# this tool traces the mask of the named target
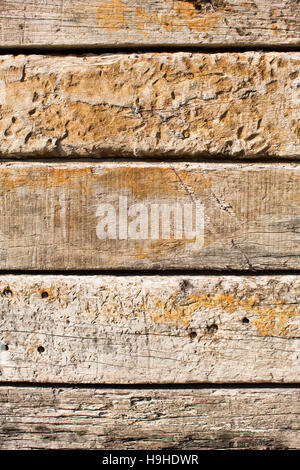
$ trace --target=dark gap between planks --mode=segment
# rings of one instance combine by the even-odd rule
[[[176,45],[138,45],[135,44],[131,46],[119,44],[107,46],[92,45],[90,46],[75,44],[70,47],[55,45],[51,47],[44,47],[32,45],[24,45],[16,47],[10,46],[0,47],[0,55],[12,54],[37,55],[63,56],[66,55],[83,56],[88,54],[97,55],[116,53],[121,54],[163,53],[173,53],[180,52],[203,53],[211,54],[220,53],[239,53],[252,51],[269,52],[300,52],[300,39],[298,44],[280,44],[276,45],[258,44],[254,45],[245,43],[238,46],[234,45],[231,46],[222,44],[216,45],[193,45],[189,46],[174,44]]]
[[[95,389],[99,390],[103,389],[132,390],[150,390],[154,389],[161,390],[187,390],[191,389],[195,390],[232,389],[282,389],[300,389],[300,383],[276,383],[272,382],[248,383],[209,383],[186,383],[182,384],[178,383],[167,383],[161,384],[157,383],[137,384],[120,384],[78,383],[61,383],[51,382],[47,383],[43,382],[11,382],[0,382],[0,388],[8,387],[25,388],[53,388],[58,389],[65,388],[72,389],[76,388],[81,389]]]
[[[107,269],[76,270],[60,269],[62,270],[16,270],[10,269],[4,270],[0,270],[0,275],[28,275],[45,276],[49,275],[82,276],[93,276],[97,275],[110,276],[132,276],[153,276],[157,275],[166,276],[239,276],[253,276],[257,277],[274,276],[278,275],[279,276],[289,275],[294,276],[300,275],[300,270],[283,269],[267,270],[226,270],[222,269],[218,270],[206,270],[188,269],[178,270],[170,268],[154,269],[144,270],[146,269],[118,270]]]

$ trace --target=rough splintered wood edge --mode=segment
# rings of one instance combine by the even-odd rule
[[[0,47],[36,47],[57,48],[69,46],[76,47],[115,47],[119,48],[134,46],[204,46],[208,47],[241,46],[298,46],[300,41],[300,28],[299,24],[300,6],[298,0],[278,0],[275,5],[272,0],[252,0],[245,2],[241,0],[174,0],[149,1],[139,0],[75,0],[68,2],[63,0],[36,2],[28,0],[1,1],[0,34]]]
[[[299,304],[300,280],[298,276],[68,276],[1,275],[0,280],[0,308],[1,346],[0,357],[1,381],[34,382],[126,384],[147,383],[241,383],[274,382],[296,383],[299,379],[300,368],[299,353]]]
[[[71,56],[58,57],[48,56],[2,56],[0,62],[0,101],[1,109],[0,132],[0,158],[55,157],[94,157],[178,158],[183,157],[219,159],[299,159],[300,155],[300,57],[299,53],[257,52],[204,54],[180,53],[112,54],[79,57]]]
[[[300,269],[299,221],[300,179],[300,167],[295,164],[232,164],[176,163],[172,164],[136,163],[29,163],[3,163],[0,168],[0,269],[5,270],[153,270],[161,269],[232,270],[262,271],[268,269]],[[191,231],[187,222],[182,224],[184,209],[197,223],[197,230]],[[174,229],[174,203],[177,210],[177,233]],[[159,231],[157,204],[163,215]]]
[[[214,389],[135,389],[119,389],[40,387],[16,387],[0,386],[0,448],[5,450],[54,449],[150,449],[155,450],[168,448],[185,450],[196,449],[300,449],[300,444],[300,389],[261,388],[235,389],[222,388]]]

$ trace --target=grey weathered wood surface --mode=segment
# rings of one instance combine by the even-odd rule
[[[3,163],[0,168],[0,270],[23,270],[138,269],[236,269],[253,270],[276,269],[300,269],[299,203],[300,197],[300,167],[294,164],[221,164],[177,163],[171,164],[137,163],[27,163]],[[157,240],[152,235],[152,204],[171,204],[178,203],[182,216],[184,205],[200,204],[203,208],[204,218],[199,217],[199,227],[194,238],[181,233],[182,237],[172,232],[173,215],[163,217],[164,224],[171,227],[170,234],[164,234],[161,229]],[[116,220],[116,239],[101,239],[96,229],[106,221],[105,214],[99,215],[99,206],[109,203],[116,216],[105,228],[109,230],[108,237],[112,237],[111,228]],[[139,212],[133,218],[132,204],[141,203],[148,218],[138,228]],[[127,197],[128,211],[120,209],[123,216],[119,223],[119,196]],[[139,237],[142,232],[143,239],[133,239],[133,235]],[[201,220],[203,220],[204,241],[202,235]],[[124,219],[127,214],[127,230]]]
[[[213,383],[298,382],[300,370],[300,276],[69,276],[1,275],[0,280],[0,338],[1,344],[0,359],[1,381],[132,384],[143,383]]]
[[[246,52],[242,53],[193,54],[188,53],[111,54],[94,56],[2,56],[0,62],[0,101],[1,109],[0,132],[0,156],[4,158],[23,157],[127,157],[152,157],[161,159],[170,157],[262,159],[291,158],[299,159],[300,155],[300,53],[278,53]]]
[[[264,388],[232,389],[225,388],[215,389],[136,389],[63,388],[15,387],[0,386],[0,449],[7,449],[162,449],[169,448],[186,450],[195,449],[300,449],[300,396],[299,389]]]
[[[230,46],[297,46],[300,42],[300,5],[298,0],[248,0],[190,0],[185,1],[159,0],[72,0],[40,1],[36,0],[2,0],[1,5],[0,28],[0,47],[30,48],[35,47],[57,48],[69,46],[76,47],[111,47],[122,48],[130,46],[205,46],[219,47]]]

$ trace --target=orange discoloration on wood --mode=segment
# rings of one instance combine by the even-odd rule
[[[285,305],[283,301],[279,300],[274,301],[274,306],[262,309],[256,308],[254,313],[257,313],[257,317],[254,318],[252,323],[258,332],[261,336],[269,336],[288,337],[296,328],[296,326],[291,324],[291,320],[293,320],[299,313],[299,309],[296,307]]]
[[[297,88],[291,81],[298,71],[300,59],[282,54],[187,54],[174,54],[112,55],[108,57],[87,57],[80,64],[74,56],[65,64],[58,58],[54,61],[50,58],[40,58],[41,64],[35,59],[29,59],[24,78],[20,64],[28,62],[20,57],[15,67],[9,67],[15,61],[10,58],[0,71],[1,91],[1,111],[0,130],[2,134],[0,153],[2,157],[14,155],[40,156],[136,156],[140,157],[172,155],[181,156],[219,156],[223,154],[248,158],[264,154],[288,157],[298,152],[298,137]],[[139,13],[142,21],[143,11],[141,6]]]
[[[204,16],[200,16],[198,11],[190,2],[180,1],[174,1],[174,8],[175,16],[174,21],[176,28],[182,23],[186,26],[193,31],[206,31],[214,27],[218,24],[220,17],[219,13],[211,12],[207,12]]]
[[[185,1],[174,1],[169,3],[169,9],[166,9],[166,12],[159,14],[149,12],[143,7],[137,7],[135,11],[135,16],[137,23],[137,29],[145,30],[146,24],[156,23],[162,27],[166,32],[176,32],[181,30],[186,27],[195,32],[200,31],[205,31],[212,28],[218,24],[220,17],[219,13],[211,12],[207,12],[203,15],[191,2]]]
[[[163,323],[180,324],[186,327],[191,322],[192,315],[195,311],[199,309],[199,304],[192,299],[188,298],[191,296],[183,296],[181,291],[179,290],[174,292],[174,293],[166,302],[162,302],[158,300],[155,304],[156,308],[150,311],[150,317],[153,322],[161,324]]]
[[[202,295],[183,295],[181,291],[177,291],[165,302],[156,301],[156,310],[151,311],[151,318],[154,322],[163,323],[181,324],[187,326],[191,321],[194,312],[198,311],[199,313],[204,309],[209,310],[216,309],[216,313],[220,311],[226,313],[231,314],[238,311],[242,313],[244,312],[251,316],[251,323],[258,332],[260,336],[269,336],[288,337],[296,328],[291,322],[299,313],[299,307],[287,305],[283,300],[275,299],[273,305],[267,307],[258,305],[260,302],[258,296],[252,296],[246,299],[242,299],[222,294],[212,295],[208,294]]]
[[[199,172],[195,175],[192,171],[175,170],[171,167],[152,167],[151,171],[147,171],[142,167],[118,167],[120,168],[107,169],[104,179],[107,187],[115,191],[120,192],[124,189],[136,200],[144,200],[148,198],[153,201],[157,198],[167,195],[174,198],[174,200],[186,197],[190,199],[189,189],[192,191],[197,191],[198,195],[201,193],[206,194],[210,187],[211,183],[211,178]],[[158,198],[157,202],[161,202]]]
[[[177,190],[178,188],[176,182],[177,178],[171,168],[153,168],[151,172],[147,171],[142,167],[118,167],[120,168],[107,169],[105,176],[105,185],[115,191],[120,193],[124,190],[136,200],[142,200],[162,195],[162,191],[176,195]]]
[[[142,31],[144,36],[146,37],[150,34],[148,33],[147,32],[145,26],[148,20],[148,16],[146,11],[144,7],[138,6],[140,7],[136,7],[135,11],[135,15],[136,25],[137,30],[141,30]]]
[[[271,27],[273,35],[276,36],[278,35],[278,28],[276,24],[272,24]]]
[[[89,177],[91,174],[91,169],[86,167],[82,168],[61,168],[47,167],[47,171],[42,171],[34,174],[31,169],[25,168],[21,173],[16,173],[13,168],[11,170],[7,169],[2,175],[0,192],[2,193],[20,188],[22,190],[27,187],[32,189],[41,188],[46,188],[65,187],[69,189],[74,189],[78,190],[79,188],[84,187],[85,192],[89,192]]]
[[[1,191],[5,192],[19,187],[23,189],[27,187],[34,189],[39,187],[46,188],[65,187],[70,189],[84,186],[85,192],[90,192],[89,187],[94,184],[100,184],[103,190],[107,190],[111,195],[111,189],[116,195],[122,194],[123,190],[132,197],[132,201],[148,200],[160,202],[162,197],[174,198],[174,201],[185,199],[191,203],[189,191],[197,191],[198,198],[200,194],[207,194],[210,188],[211,180],[210,176],[206,176],[198,171],[196,175],[191,171],[178,170],[174,171],[173,167],[152,167],[150,171],[145,171],[144,167],[125,167],[104,168],[102,173],[93,174],[91,167],[72,168],[48,166],[35,173],[28,167],[21,172],[15,172],[14,168],[8,168],[3,172],[2,177]]]
[[[279,0],[275,2],[271,0],[157,0],[77,0],[70,1],[60,0],[53,2],[46,0],[37,4],[31,0],[18,1],[3,0],[3,17],[0,21],[2,47],[14,48],[43,47],[54,50],[58,48],[82,46],[100,48],[122,48],[126,45],[132,47],[159,45],[169,47],[173,45],[188,47],[202,45],[208,47],[218,47],[222,44],[232,47],[242,45],[250,50],[254,47],[287,47],[297,47],[299,43],[299,28],[296,20],[300,12],[300,3],[296,0]],[[279,22],[278,35],[273,37],[271,28],[274,19]],[[24,7],[27,11],[24,19]],[[145,12],[140,16],[141,8]]]
[[[1,211],[1,231],[2,269],[44,269],[44,258],[48,269],[104,269],[158,269],[162,267],[170,269],[247,269],[256,270],[276,268],[297,269],[299,265],[299,239],[298,235],[299,209],[299,169],[293,165],[260,165],[177,163],[164,164],[134,163],[23,163],[2,163],[0,177]],[[98,237],[96,229],[100,221],[96,215],[98,205],[104,203],[112,204],[116,212],[116,223],[121,220],[118,215],[120,196],[127,196],[127,208],[140,201],[150,216],[152,205],[156,203],[156,214],[160,213],[160,234],[150,234],[150,217],[143,224],[145,240]],[[174,204],[178,204],[182,212],[187,204],[192,208],[193,228],[179,226],[179,216],[174,216]],[[196,213],[200,216],[201,228],[196,234],[197,240],[193,243]],[[52,243],[58,244],[58,251],[51,248]],[[128,223],[139,220],[128,216]],[[202,208],[204,217],[202,226]]]
[[[56,297],[55,287],[52,285],[42,288],[37,290],[38,296],[39,297],[44,301],[48,302],[54,300]]]
[[[117,31],[122,28],[125,20],[124,13],[125,15],[125,7],[124,3],[120,0],[110,0],[102,3],[98,7],[96,19],[99,26],[104,29],[108,29],[110,31]]]
[[[0,279],[0,293],[9,288],[16,296],[0,295],[1,382],[5,382],[122,384],[173,383],[251,383],[296,383],[300,372],[298,347],[299,319],[289,307],[299,307],[299,275],[250,276],[214,275],[164,275],[161,271],[160,275],[107,275],[23,274],[3,274]],[[253,323],[263,315],[269,318],[270,325],[263,319],[263,325]],[[41,294],[46,291],[55,297],[49,301]],[[277,317],[272,318],[264,311],[273,309]],[[219,391],[215,397],[220,402]],[[49,390],[51,401],[54,394]],[[7,402],[7,393],[2,399]]]

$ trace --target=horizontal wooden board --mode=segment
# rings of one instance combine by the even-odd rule
[[[0,359],[1,381],[34,382],[126,384],[145,383],[238,383],[272,382],[298,383],[300,367],[300,276],[79,276],[1,275],[0,280]]]
[[[86,46],[91,47],[170,46],[211,46],[215,47],[234,46],[264,46],[284,45],[295,46],[300,44],[300,28],[299,23],[300,9],[299,0],[247,0],[174,0],[80,0],[43,0],[5,0],[1,2],[0,31],[0,46],[28,48],[36,47],[57,48],[69,46],[76,47]]]
[[[275,53],[249,52],[211,54],[172,53],[120,54],[57,57],[45,56],[2,56],[0,62],[0,103],[1,107],[0,126],[0,154],[1,158],[24,157],[113,157],[151,157],[160,158],[171,157],[261,159],[300,158],[300,53]]]
[[[0,270],[13,270],[154,269],[234,269],[241,270],[300,269],[299,203],[300,199],[300,167],[293,164],[262,165],[185,163],[170,164],[136,163],[98,163],[94,164],[76,163],[3,163],[0,167]]]
[[[13,387],[1,386],[0,391],[0,449],[27,449],[149,449],[153,450],[164,449],[256,449],[265,450],[300,449],[300,396],[299,389],[262,388],[234,389],[150,389],[146,390],[83,388],[65,388]]]

